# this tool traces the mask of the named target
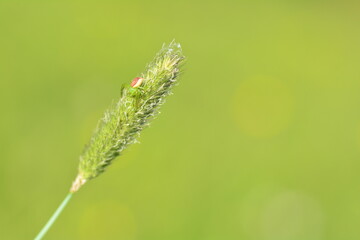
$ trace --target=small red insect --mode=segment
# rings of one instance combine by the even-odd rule
[[[133,79],[131,83],[131,87],[135,88],[139,87],[142,83],[143,82],[143,78],[139,77],[137,77]]]

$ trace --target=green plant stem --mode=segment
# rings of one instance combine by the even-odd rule
[[[43,237],[47,232],[56,220],[67,204],[71,198],[73,194],[73,193],[70,192],[63,201],[51,217],[39,233],[35,238],[34,240],[41,240]]]

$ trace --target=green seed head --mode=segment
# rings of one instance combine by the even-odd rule
[[[124,149],[130,144],[134,143],[139,136],[141,130],[149,124],[150,120],[154,118],[158,113],[159,106],[164,103],[165,99],[171,92],[172,88],[177,82],[181,67],[184,60],[180,44],[173,42],[168,45],[164,45],[160,51],[142,74],[136,78],[130,84],[122,85],[120,99],[105,112],[104,116],[99,122],[95,132],[80,157],[80,162],[78,171],[78,175],[74,182],[70,191],[75,192],[84,184],[89,180],[94,178],[101,174]]]

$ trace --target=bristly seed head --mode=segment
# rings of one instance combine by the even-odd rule
[[[123,85],[121,89],[120,99],[105,112],[104,116],[100,121],[95,132],[80,157],[80,162],[78,171],[78,175],[70,191],[75,192],[84,184],[89,180],[94,178],[105,171],[106,167],[111,164],[114,159],[130,144],[135,142],[143,128],[149,125],[150,120],[154,118],[159,112],[159,106],[165,102],[165,97],[171,94],[171,90],[177,82],[181,67],[184,61],[184,58],[180,44],[173,42],[168,45],[164,45],[160,51],[142,74],[134,79],[130,85]]]

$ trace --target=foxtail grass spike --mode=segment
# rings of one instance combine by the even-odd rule
[[[78,170],[78,174],[67,196],[43,228],[35,238],[35,240],[41,240],[61,213],[69,201],[73,193],[77,192],[82,185],[101,174],[126,147],[136,141],[142,129],[148,125],[150,121],[159,113],[159,106],[165,102],[165,98],[170,95],[173,87],[177,82],[181,67],[185,59],[182,53],[180,44],[173,41],[168,45],[164,45],[160,51],[142,74],[135,78],[128,84],[124,85],[120,88],[121,92],[119,100],[108,109],[98,124],[97,128],[80,157],[80,162]]]
[[[142,129],[148,125],[150,121],[159,113],[159,106],[164,103],[166,97],[170,94],[173,87],[177,82],[180,71],[184,58],[180,44],[173,42],[168,45],[164,45],[160,51],[142,74],[132,80],[130,84],[124,85],[121,88],[120,99],[107,110],[98,124],[97,128],[80,157],[80,162],[78,170],[78,174],[69,192],[76,192],[85,183],[101,174],[126,147],[136,141]]]

